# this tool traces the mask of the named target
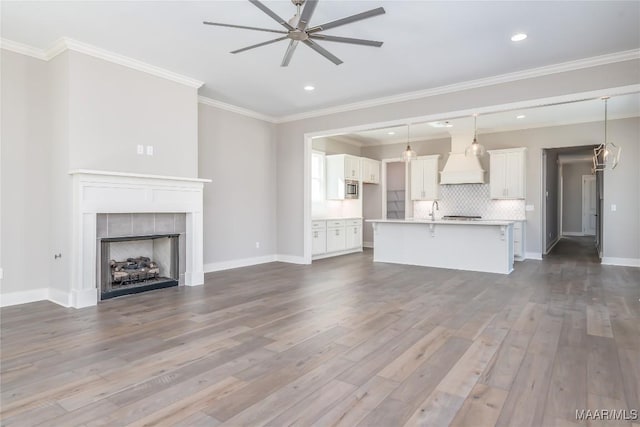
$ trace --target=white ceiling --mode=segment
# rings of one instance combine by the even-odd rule
[[[229,51],[275,38],[278,34],[202,25],[204,20],[278,29],[279,25],[246,0],[178,2],[162,1],[1,1],[1,34],[3,38],[47,50],[59,37],[68,37],[206,82],[199,94],[272,116],[281,116],[407,92],[422,90],[605,54],[640,48],[640,1],[398,1],[342,1],[320,0],[310,25],[316,25],[381,6],[386,9],[387,14],[329,30],[327,34],[384,41],[384,45],[379,48],[324,42],[319,43],[345,62],[338,67],[305,46],[299,46],[288,68],[279,67],[288,42],[284,41],[234,55]],[[283,18],[289,19],[296,10],[289,0],[263,2]],[[508,37],[521,30],[530,36],[521,43],[511,42]],[[302,87],[308,84],[316,86],[315,92],[305,92]]]
[[[477,116],[477,135],[499,132],[600,121],[604,121],[604,101],[600,99],[593,99],[583,101],[485,114]],[[409,137],[411,141],[448,138],[455,134],[472,134],[474,123],[472,115],[467,117],[453,117],[433,122],[412,123],[409,135],[407,125],[395,126],[332,136],[338,140],[360,146],[405,143]],[[640,116],[640,93],[635,93],[611,97],[608,101],[608,120],[612,120]]]

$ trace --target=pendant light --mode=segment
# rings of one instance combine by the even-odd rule
[[[417,157],[417,153],[413,150],[412,149],[410,145],[410,124],[408,124],[407,127],[407,146],[404,152],[403,153],[403,161],[405,162],[409,162]]]
[[[486,151],[483,145],[479,144],[477,140],[477,114],[474,114],[474,138],[472,144],[465,149],[465,155],[470,157],[473,156],[479,157],[485,155]]]
[[[609,97],[606,96],[601,98],[603,99],[605,104],[604,133],[604,141],[599,146],[594,149],[593,164],[593,171],[604,171],[607,167],[613,170],[618,164],[621,152],[621,147],[616,146],[613,142],[607,142],[607,127],[608,117],[607,104]]]

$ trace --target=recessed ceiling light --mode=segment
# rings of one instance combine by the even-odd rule
[[[315,87],[311,85],[308,85],[304,87],[304,90],[307,91],[312,91],[316,88]]]
[[[386,133],[389,135],[395,135],[395,132],[394,131],[390,131]]]
[[[519,115],[515,117],[518,119],[522,119],[526,117],[525,115]]]
[[[527,38],[527,34],[523,33],[516,33],[511,37],[511,41],[518,42],[523,40]]]

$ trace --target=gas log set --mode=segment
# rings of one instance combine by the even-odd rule
[[[147,257],[140,256],[135,258],[129,258],[125,261],[120,261],[110,260],[109,262],[111,269],[111,276],[113,285],[120,286],[159,278],[160,270],[156,262]]]

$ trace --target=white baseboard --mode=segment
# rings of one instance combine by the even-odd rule
[[[374,242],[371,242],[363,241],[363,247],[366,248],[374,248]]]
[[[46,300],[48,299],[48,288],[37,288],[37,289],[0,294],[0,307],[5,307],[9,306],[22,304],[39,301]]]
[[[204,272],[206,273],[219,271],[249,266],[262,264],[272,262],[274,262],[278,260],[276,255],[269,255],[265,256],[239,259],[219,262],[204,264]]]
[[[538,252],[526,252],[525,257],[527,259],[538,260],[542,260],[542,253]]]
[[[276,254],[277,261],[282,262],[296,264],[308,264],[305,259],[304,257],[300,256],[278,254],[277,256]]]
[[[636,267],[640,267],[640,258],[630,258],[608,257],[603,257],[600,263],[604,265],[621,266]]]
[[[47,299],[51,301],[64,307],[71,307],[71,296],[67,292],[49,287],[48,292],[48,297]]]
[[[585,236],[586,234],[582,232],[573,232],[563,231],[562,234],[562,236],[568,236],[566,237],[575,236]]]
[[[94,289],[72,290],[71,295],[71,306],[75,308],[81,308],[93,306],[96,306],[98,301],[98,291],[95,287]]]
[[[352,249],[343,251],[327,253],[323,254],[318,254],[313,256],[313,260],[317,260],[332,257],[350,254],[360,252],[362,252],[362,248],[355,248],[357,249]]]

